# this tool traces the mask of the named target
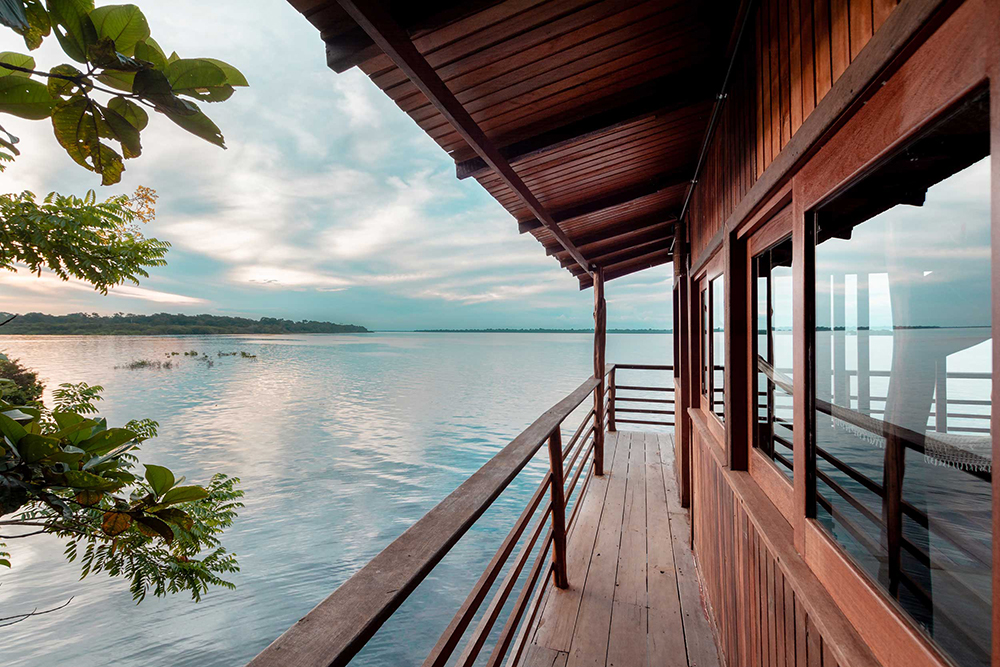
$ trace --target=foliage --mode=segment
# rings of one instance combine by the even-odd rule
[[[14,404],[35,405],[41,398],[45,386],[39,381],[37,373],[23,366],[18,359],[12,359],[0,353],[0,381],[4,380],[8,382],[0,382],[0,398]]]
[[[265,317],[259,320],[210,314],[190,315],[161,313],[150,315],[117,313],[112,316],[82,313],[58,316],[39,313],[28,313],[19,316],[1,329],[3,334],[23,334],[40,335],[51,334],[70,335],[92,334],[115,335],[237,334],[369,333],[363,326],[303,320],[298,322],[282,319]],[[6,315],[0,312],[0,319]]]
[[[246,78],[233,66],[211,58],[182,58],[175,52],[168,55],[151,36],[149,25],[141,10],[133,4],[94,7],[94,0],[44,0],[0,0],[0,22],[22,36],[28,50],[35,50],[53,33],[66,56],[76,64],[63,63],[40,72],[32,56],[11,52],[0,53],[0,112],[32,120],[51,119],[55,137],[76,163],[101,175],[103,185],[118,183],[125,168],[123,161],[141,155],[141,133],[149,123],[148,108],[160,113],[185,130],[225,149],[223,134],[194,101],[210,103],[226,101],[236,88],[248,85]],[[0,128],[0,165],[18,155],[17,138]]]
[[[127,281],[137,284],[139,276],[148,277],[146,268],[164,266],[169,244],[154,238],[143,238],[138,223],[154,217],[155,191],[140,186],[133,197],[122,195],[110,197],[105,202],[97,202],[95,193],[91,190],[84,199],[51,193],[40,204],[33,193],[26,191],[18,195],[0,195],[0,268],[16,271],[15,263],[25,264],[32,272],[39,273],[42,267],[47,267],[64,280],[74,277],[92,284],[105,295],[109,288]]]
[[[217,536],[235,520],[243,492],[237,488],[238,479],[216,474],[207,486],[187,485],[166,467],[146,464],[140,476],[135,455],[142,442],[156,435],[156,423],[149,420],[129,422],[125,428],[111,428],[97,414],[96,401],[100,399],[100,388],[83,385],[63,385],[54,393],[56,406],[51,413],[39,408],[0,401],[0,518],[0,526],[16,526],[40,529],[35,532],[5,536],[9,539],[25,538],[40,532],[52,533],[66,540],[65,554],[70,561],[80,560],[83,576],[100,571],[129,580],[133,599],[140,601],[150,592],[158,596],[187,590],[197,601],[211,586],[234,587],[222,577],[239,570],[236,557],[221,546]],[[10,567],[9,554],[3,553],[0,564]]]

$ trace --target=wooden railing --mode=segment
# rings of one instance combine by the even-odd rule
[[[617,430],[617,424],[631,424],[661,426],[675,426],[675,403],[672,373],[674,366],[667,365],[616,364],[610,370],[607,394],[607,429],[613,432]],[[655,386],[631,384],[618,384],[619,371],[626,371],[631,378],[632,371],[653,371],[668,372],[672,375],[663,385]],[[642,394],[653,394],[646,397]]]
[[[583,496],[603,454],[603,426],[596,417],[603,412],[602,378],[591,377],[527,428],[454,491],[250,662],[251,667],[285,666],[322,667],[348,664],[459,540],[525,468],[545,444],[550,465],[527,504],[424,662],[424,667],[442,667],[448,663],[468,667],[477,663],[505,609],[508,615],[488,655],[487,667],[496,667],[508,657],[514,665],[525,648],[528,630],[538,612],[543,585],[551,572],[556,586],[566,587],[566,536],[575,519]],[[563,444],[563,422],[591,396],[595,401],[567,442]],[[483,604],[506,566],[506,574],[482,613]],[[467,638],[468,631],[478,613],[480,618]],[[508,605],[520,581],[521,587],[512,603]],[[453,656],[460,645],[462,650],[456,661]],[[613,379],[608,391],[614,395]],[[604,375],[614,372],[608,365]]]

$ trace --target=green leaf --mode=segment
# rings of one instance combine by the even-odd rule
[[[18,422],[29,422],[34,419],[38,419],[39,415],[34,415],[24,411],[32,409],[24,407],[23,410],[21,408],[15,409],[8,409],[3,411],[2,414]]]
[[[174,93],[170,83],[165,74],[156,70],[143,70],[135,74],[132,92],[154,104],[157,109],[165,113],[169,112],[178,115],[194,116],[199,112],[197,106],[178,97]]]
[[[74,161],[91,171],[95,170],[88,161],[92,151],[99,141],[96,120],[93,116],[90,106],[91,102],[84,98],[78,98],[66,103],[58,104],[52,115],[52,120],[54,132],[57,139]]]
[[[110,5],[95,9],[89,13],[99,38],[110,38],[116,46],[119,52],[128,56],[133,55],[136,43],[150,37],[150,30],[146,19],[139,8],[135,5]]]
[[[153,67],[161,71],[166,67],[167,63],[166,58],[159,46],[151,37],[144,40],[140,40],[135,46],[134,53],[134,57],[141,60],[152,63]]]
[[[113,185],[121,181],[121,176],[125,169],[124,163],[121,155],[103,143],[98,144],[99,156],[95,158],[95,171],[101,174],[102,178],[102,185]]]
[[[117,90],[128,93],[132,93],[136,72],[112,70],[105,70],[96,76],[97,80],[102,83]]]
[[[35,69],[35,59],[30,56],[8,51],[0,52],[0,63],[4,63],[28,69]],[[4,76],[31,77],[29,73],[8,69],[0,66],[0,77]]]
[[[54,101],[45,84],[34,80],[22,77],[5,76],[0,78],[0,111],[31,120],[37,120],[49,117],[53,113]]]
[[[211,103],[227,101],[234,93],[235,89],[229,85],[224,85],[209,88],[187,89],[176,90],[177,95],[184,95],[202,101]]]
[[[179,59],[168,64],[163,72],[174,90],[205,88],[221,86],[227,83],[226,73],[219,67],[206,59]]]
[[[139,532],[149,537],[162,537],[168,544],[173,541],[174,535],[173,530],[165,522],[158,518],[151,516],[139,516],[135,518],[137,528]]]
[[[44,38],[51,34],[51,23],[49,15],[40,0],[25,0],[24,5],[27,17],[27,27],[14,30],[23,37],[25,44],[29,50],[35,50],[40,46]],[[18,0],[9,0],[15,2]]]
[[[144,109],[130,100],[120,97],[116,97],[109,100],[108,108],[114,111],[123,117],[134,127],[140,131],[146,127],[149,119],[148,115]]]
[[[110,480],[95,474],[83,471],[71,470],[64,474],[66,485],[71,488],[89,491],[107,491],[116,489],[121,487],[120,481]]]
[[[127,119],[117,112],[108,108],[103,108],[99,107],[103,116],[115,139],[121,143],[123,150],[123,154],[125,158],[138,157],[141,153],[141,147],[139,130]]]
[[[243,74],[235,67],[221,60],[209,58],[200,59],[211,63],[222,69],[226,76],[226,83],[231,86],[238,87],[248,87],[249,83]]]
[[[170,505],[199,500],[208,496],[208,492],[203,487],[197,486],[182,486],[173,488],[165,494],[161,501],[160,505]]]
[[[160,466],[147,464],[145,467],[145,477],[157,497],[161,496],[171,489],[175,483],[175,478],[172,472],[167,468]]]
[[[102,529],[105,534],[113,537],[120,534],[129,528],[132,524],[133,520],[132,516],[125,512],[105,512],[102,522]]]
[[[28,20],[21,0],[0,0],[0,24],[15,29],[24,29],[28,27]]]
[[[151,65],[127,56],[116,50],[114,41],[107,37],[101,37],[98,42],[88,47],[88,58],[95,65],[100,68],[117,71],[134,72],[151,67]]]
[[[36,463],[61,452],[58,439],[28,433],[18,441],[18,448],[24,461],[28,463]]]
[[[97,42],[97,32],[89,15],[94,9],[93,0],[48,0],[48,8],[51,19],[56,28],[56,36],[63,49],[69,57],[81,63],[87,63],[87,55],[88,47]]]
[[[65,95],[67,97],[82,91],[80,87],[77,83],[62,78],[54,77],[50,77],[47,83],[47,87],[50,95],[55,99]],[[50,70],[50,74],[54,74],[63,76],[82,77],[83,73],[76,68],[67,64],[54,67]]]
[[[136,434],[129,430],[121,428],[110,428],[77,444],[79,447],[91,455],[100,456],[109,452],[117,447],[135,439]]]
[[[166,521],[179,526],[189,532],[193,527],[193,520],[188,514],[177,508],[167,508],[154,512],[157,516]]]
[[[167,111],[165,112],[168,118],[181,127],[189,132],[225,149],[225,141],[220,129],[203,113],[195,107],[196,111],[195,115],[182,115]]]
[[[0,432],[10,440],[15,445],[24,437],[28,434],[22,426],[12,419],[0,413]]]

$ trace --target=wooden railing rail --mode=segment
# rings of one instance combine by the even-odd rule
[[[328,667],[347,664],[547,443],[550,465],[534,494],[424,663],[425,667],[451,664],[451,658],[517,545],[522,546],[465,646],[457,664],[474,665],[533,553],[534,561],[487,664],[499,665],[509,653],[520,656],[526,637],[523,631],[514,638],[523,618],[526,625],[538,613],[540,582],[552,570],[557,585],[566,586],[566,531],[572,523],[601,451],[603,427],[599,420],[603,378],[592,377],[541,416],[456,489],[249,663],[252,667],[292,665],[299,667]],[[596,401],[564,448],[561,441],[562,423],[592,394]],[[585,480],[574,497],[576,486],[581,477]],[[566,508],[572,503],[572,511],[567,521]]]
[[[670,365],[628,364],[615,364],[611,370],[608,392],[608,430],[615,432],[619,423],[660,426],[673,426],[675,422],[673,387],[626,384],[617,384],[617,371],[651,371],[672,372],[674,367]],[[659,394],[664,393],[670,394],[670,398],[650,398],[632,393],[621,394],[618,392],[634,392]],[[662,420],[647,416],[663,416]],[[633,403],[646,404],[641,406],[632,406]]]

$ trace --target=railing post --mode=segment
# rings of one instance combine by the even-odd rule
[[[947,357],[938,360],[936,364],[935,400],[934,404],[935,414],[935,430],[940,433],[948,433],[947,396]]]
[[[594,376],[598,381],[598,385],[595,391],[595,400],[594,404],[595,418],[594,463],[595,475],[600,476],[604,474],[604,408],[605,374],[606,314],[606,303],[604,293],[604,273],[602,268],[594,265],[593,272],[595,333],[594,338]]]
[[[609,393],[608,410],[609,432],[616,432],[615,415],[615,404],[616,382],[615,378],[616,372],[615,366],[611,368],[610,374],[610,378],[609,382],[610,386]]]
[[[566,569],[566,540],[564,478],[560,427],[558,425],[549,437],[548,443],[551,471],[551,480],[550,484],[553,543],[553,569],[555,584],[558,588],[568,588],[568,581]]]

